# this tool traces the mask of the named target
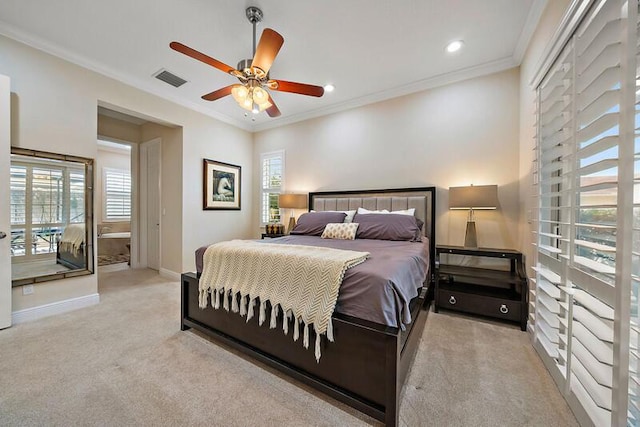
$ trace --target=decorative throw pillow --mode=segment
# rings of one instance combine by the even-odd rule
[[[309,212],[301,215],[295,227],[289,233],[293,235],[310,235],[319,236],[323,233],[325,226],[329,223],[339,223],[343,222],[346,215],[344,212],[336,212],[325,211],[321,212]]]
[[[355,238],[359,223],[331,223],[327,224],[320,238],[327,239],[355,240]]]

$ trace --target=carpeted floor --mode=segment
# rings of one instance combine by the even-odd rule
[[[73,312],[15,326],[0,332],[0,425],[50,425],[123,426],[127,425],[290,426],[343,426],[380,425],[377,421],[243,356],[190,331],[180,332],[179,283],[167,281],[150,270],[128,270],[99,275],[100,304]],[[401,426],[567,426],[578,425],[529,342],[528,335],[515,327],[444,313],[430,313],[419,350],[405,387],[400,412]]]

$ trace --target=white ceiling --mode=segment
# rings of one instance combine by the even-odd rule
[[[517,66],[547,0],[296,0],[55,0],[1,0],[0,5],[0,33],[104,74],[248,130],[262,130],[409,93],[468,77]],[[171,50],[168,43],[178,41],[232,66],[242,59],[252,57],[252,27],[244,15],[247,6],[258,6],[263,10],[264,20],[258,27],[258,37],[264,27],[272,28],[284,36],[285,42],[271,69],[271,78],[321,85],[333,83],[337,90],[320,98],[277,92],[271,94],[283,114],[273,120],[264,113],[254,116],[237,106],[231,97],[212,102],[201,100],[201,95],[236,82],[232,76]],[[159,69],[166,69],[189,81],[181,87],[174,88],[152,77]],[[446,43],[457,39],[464,39],[464,48],[456,54],[445,53]]]

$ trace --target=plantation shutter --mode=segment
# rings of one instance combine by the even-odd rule
[[[278,198],[283,189],[284,173],[284,151],[275,151],[277,152],[263,153],[261,156],[261,189],[262,193],[261,202],[261,224],[275,223],[280,221],[279,203]]]
[[[130,220],[131,212],[131,176],[129,171],[106,168],[104,168],[104,208],[105,220],[116,221],[126,221]]]
[[[626,128],[623,112],[623,88],[627,79],[622,71],[632,62],[634,74],[637,34],[633,35],[634,58],[628,58],[623,51],[626,41],[623,0],[601,0],[595,1],[538,87],[538,217],[534,337],[551,363],[553,374],[561,389],[578,401],[591,422],[599,426],[618,425],[615,420],[626,419],[626,402],[619,404],[613,397],[622,395],[614,389],[614,377],[625,389],[622,393],[626,400],[626,355],[614,350],[614,342],[624,344],[628,340],[620,336],[625,320],[616,326],[615,308],[621,300],[617,298],[633,278],[636,294],[640,241],[630,219],[639,215],[630,198],[634,194],[633,151],[621,155],[635,143],[632,137],[621,138]],[[637,1],[632,4],[633,29],[636,29]],[[633,102],[625,107],[636,111]],[[629,393],[630,407],[632,398],[638,394]],[[634,250],[628,243],[632,235]]]
[[[638,299],[640,294],[640,185],[638,181],[640,173],[640,89],[639,72],[636,71],[634,102],[634,137],[633,152],[634,156],[633,171],[633,212],[632,225],[633,229],[632,236],[632,268],[630,274],[630,309],[629,313],[630,321],[629,351],[628,349],[629,363],[628,414],[628,425],[640,425],[640,377],[638,373],[640,368],[640,319]],[[635,58],[635,68],[637,69],[640,63],[640,50],[639,46],[640,34],[640,20],[636,15],[635,24],[636,39],[634,44]]]

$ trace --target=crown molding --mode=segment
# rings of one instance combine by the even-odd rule
[[[532,37],[547,4],[548,0],[534,0],[529,12],[524,26],[514,50],[513,57],[514,61],[519,65],[521,64]]]
[[[543,10],[547,0],[535,0],[518,43],[517,51],[521,49],[523,53],[471,67],[422,79],[415,82],[367,95],[340,103],[298,114],[292,115],[262,123],[255,124],[232,118],[206,108],[194,102],[184,100],[176,96],[169,95],[152,86],[150,82],[125,75],[118,71],[74,53],[57,45],[18,29],[0,19],[0,34],[34,48],[138,89],[243,130],[254,133],[279,127],[391,99],[449,84],[506,70],[519,65],[527,45],[535,27],[530,21],[536,24],[540,17],[538,12],[534,13],[533,9],[539,8]],[[103,105],[105,100],[98,100],[98,105]],[[533,29],[529,30],[530,25]]]
[[[512,57],[507,57],[502,59],[456,71],[450,72],[420,80],[409,84],[386,90],[326,107],[299,114],[294,115],[266,123],[258,124],[254,126],[253,131],[258,132],[275,128],[355,108],[407,95],[473,78],[491,74],[519,66]]]
[[[551,38],[544,51],[535,69],[535,73],[530,81],[530,85],[534,88],[538,86],[565,45],[595,0],[572,0],[565,12],[560,24]]]
[[[83,56],[79,55],[46,40],[23,31],[1,20],[0,21],[0,34],[16,41],[84,68],[113,79],[139,90],[143,91],[205,115],[238,128],[251,132],[252,128],[250,124],[219,113],[206,108],[194,102],[184,100],[176,96],[172,96],[156,88],[149,82],[136,78],[131,77],[97,62],[88,59]]]

